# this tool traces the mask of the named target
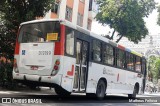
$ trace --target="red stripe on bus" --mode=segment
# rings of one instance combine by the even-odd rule
[[[69,76],[73,76],[74,70],[74,65],[72,65],[72,67],[71,71],[67,71],[67,75]]]
[[[15,49],[15,50],[14,54],[17,55],[19,54],[20,44],[19,45],[18,41],[19,29],[18,32],[16,40]]]
[[[60,26],[61,30],[59,31],[61,31],[60,38],[60,42],[55,42],[55,46],[54,55],[64,55],[64,50],[65,36],[65,26],[63,25]]]
[[[19,51],[20,45],[16,40],[15,52],[14,54],[17,55],[19,54]]]
[[[125,50],[125,47],[124,47],[120,45],[118,45],[118,49],[119,48],[123,50]]]

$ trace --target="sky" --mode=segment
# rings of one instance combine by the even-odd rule
[[[154,10],[149,16],[149,17],[144,19],[146,23],[147,28],[148,28],[150,36],[151,35],[155,35],[160,34],[160,26],[157,25],[158,14],[157,10]]]
[[[158,14],[157,10],[154,10],[149,16],[148,18],[144,18],[144,19],[146,23],[146,27],[147,27],[149,31],[149,35],[156,35],[160,34],[160,26],[157,25],[157,18],[158,20],[157,16]],[[92,27],[91,31],[97,34],[101,34],[100,35],[104,34],[105,35],[109,33],[110,30],[111,32],[111,29],[107,26],[105,26],[105,27],[98,23],[99,22],[94,22],[93,20]],[[160,0],[155,0],[156,2],[160,4]]]

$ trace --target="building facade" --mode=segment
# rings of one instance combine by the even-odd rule
[[[93,22],[95,15],[96,17],[97,9],[96,0],[55,0],[55,2],[56,3],[52,4],[52,9],[46,14],[45,18],[54,19],[54,18],[58,18],[64,20],[70,21],[72,24],[81,26],[82,27],[85,29],[91,30],[92,20]]]

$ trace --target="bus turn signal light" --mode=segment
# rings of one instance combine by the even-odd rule
[[[58,60],[56,60],[55,64],[58,65],[60,65],[60,61]]]
[[[58,66],[56,64],[54,67],[54,70],[58,70]]]

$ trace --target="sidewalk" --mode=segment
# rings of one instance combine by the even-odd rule
[[[16,91],[12,90],[0,89],[0,97],[9,97],[7,96],[11,97],[15,97],[25,95],[55,95],[55,92],[53,88],[51,89],[48,87],[41,87],[40,90],[23,89],[22,91],[22,89],[18,91],[17,89]]]
[[[160,92],[155,92],[151,93],[149,92],[145,92],[144,95],[151,95],[160,96]]]

